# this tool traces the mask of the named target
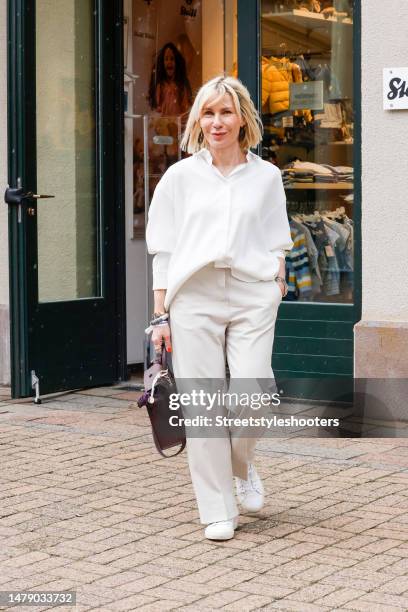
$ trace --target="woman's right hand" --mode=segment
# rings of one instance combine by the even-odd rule
[[[162,346],[163,342],[164,342],[167,353],[172,351],[171,342],[171,338],[170,327],[168,323],[164,323],[162,324],[153,326],[152,337],[152,342],[154,346],[156,354],[160,354],[162,350]]]

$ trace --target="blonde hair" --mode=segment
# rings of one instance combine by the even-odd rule
[[[195,153],[205,147],[205,139],[200,140],[201,128],[199,122],[202,109],[209,99],[215,96],[217,100],[227,93],[230,94],[237,114],[245,121],[244,134],[239,143],[242,149],[248,149],[256,146],[262,139],[262,123],[258,113],[252,101],[248,90],[239,79],[233,77],[221,75],[206,82],[199,90],[196,96],[187,121],[186,126],[181,142],[181,149],[190,153]]]

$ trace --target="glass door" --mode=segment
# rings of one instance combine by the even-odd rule
[[[114,382],[124,373],[120,366],[125,346],[121,341],[121,290],[119,282],[123,260],[119,246],[122,217],[121,156],[116,153],[121,148],[120,77],[120,46],[122,33],[120,7],[107,7],[105,2],[92,0],[33,0],[9,3],[10,74],[9,105],[9,189],[6,194],[10,215],[12,305],[12,376],[14,397]]]

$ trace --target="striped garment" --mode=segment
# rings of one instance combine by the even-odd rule
[[[291,236],[294,245],[292,249],[286,257],[286,278],[288,285],[288,293],[286,297],[287,300],[296,300],[311,295],[312,291],[312,281],[310,271],[310,267],[308,255],[306,238],[303,232],[290,223]]]

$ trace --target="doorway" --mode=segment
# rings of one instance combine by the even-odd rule
[[[187,0],[183,2],[179,0],[124,0],[124,26],[125,166],[126,242],[127,360],[129,366],[142,362],[144,331],[152,311],[151,257],[146,253],[145,230],[149,205],[156,185],[168,167],[183,157],[180,144],[183,128],[196,91],[207,80],[220,74],[237,75],[237,0]]]
[[[111,383],[125,377],[124,304],[122,235],[123,185],[122,98],[122,5],[101,0],[8,0],[8,185],[4,199],[9,206],[9,242],[12,396],[19,397]]]

